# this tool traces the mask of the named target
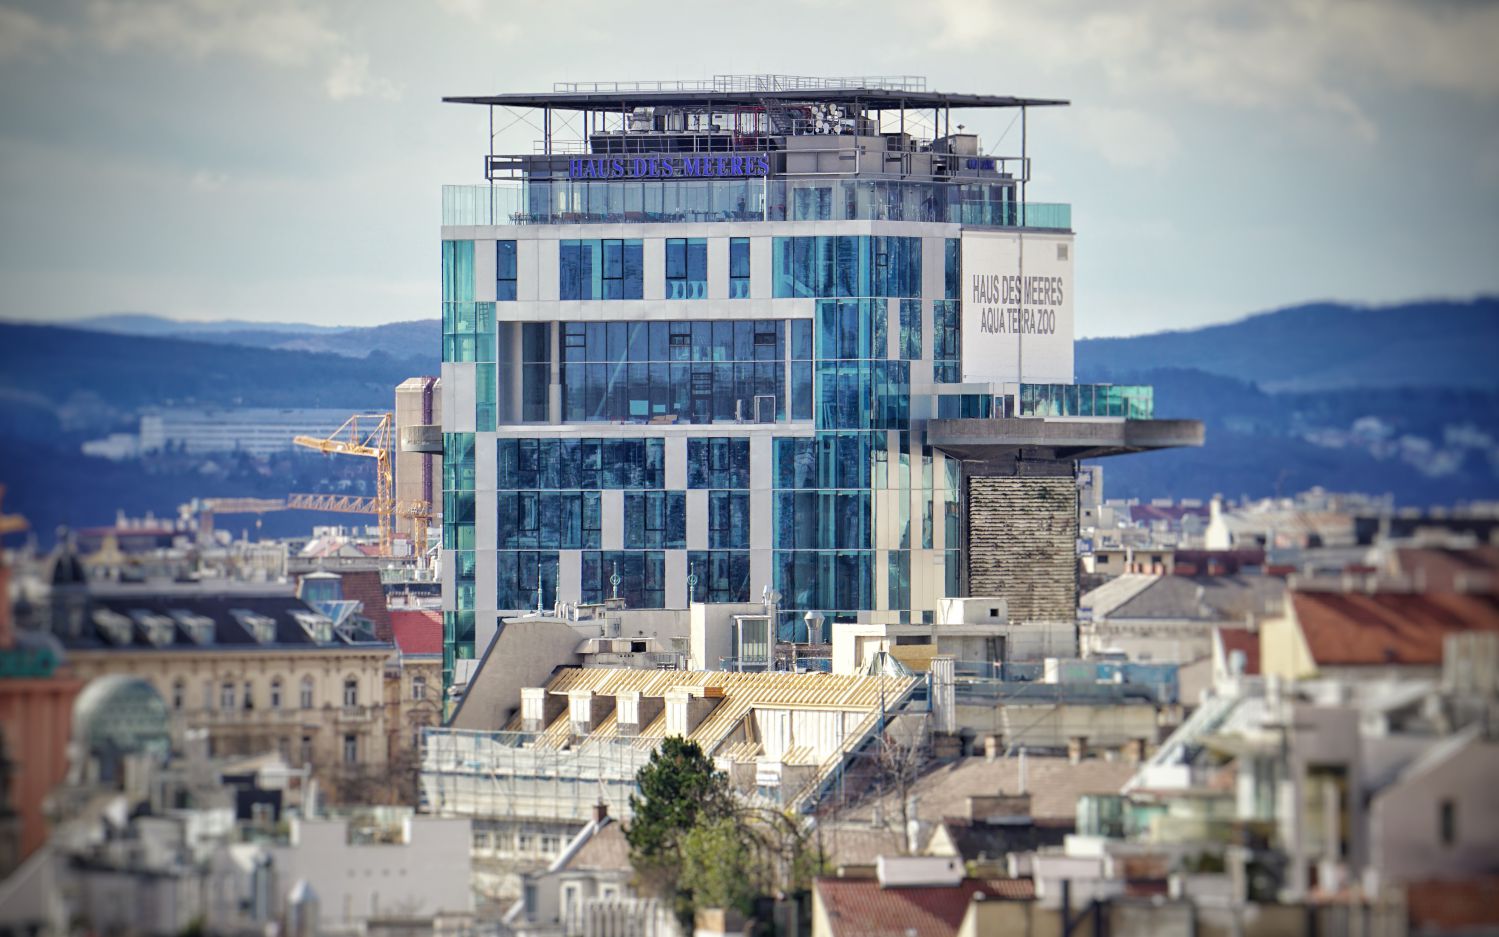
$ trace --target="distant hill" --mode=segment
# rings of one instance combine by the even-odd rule
[[[123,334],[154,336],[178,336],[215,334],[247,330],[260,330],[284,333],[309,333],[329,331],[340,331],[341,327],[320,326],[302,323],[272,323],[237,320],[180,320],[143,313],[115,313],[76,319],[57,325]]]
[[[258,406],[386,409],[392,405],[394,385],[414,374],[435,373],[425,359],[400,359],[377,353],[361,359],[328,353],[257,348],[176,338],[122,335],[68,328],[0,323],[0,395],[11,398],[25,397],[62,406],[82,398],[92,398],[108,409],[129,413],[145,406]]]
[[[1260,314],[1228,324],[1123,338],[1083,339],[1076,344],[1077,379],[1096,382],[1159,368],[1189,368],[1253,383],[1268,391],[1364,387],[1452,387],[1499,388],[1499,297],[1486,297],[1467,302],[1427,301],[1371,308],[1331,303],[1310,304]]]
[[[144,314],[112,314],[70,321],[60,326],[114,334],[166,338],[178,338],[258,348],[323,352],[361,359],[375,352],[413,361],[418,372],[436,374],[440,363],[441,323],[438,319],[392,323],[369,327],[333,327],[286,323],[262,323],[234,320],[215,322],[185,321]]]

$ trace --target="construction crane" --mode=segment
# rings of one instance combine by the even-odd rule
[[[394,485],[393,470],[394,418],[390,412],[380,414],[354,415],[326,439],[297,434],[294,444],[329,454],[346,454],[375,458],[377,465],[376,496],[372,499],[358,499],[339,496],[291,495],[286,503],[293,508],[376,514],[379,523],[381,554],[387,556],[393,555],[395,517],[416,519],[416,547],[419,556],[425,553],[427,525],[432,515],[431,504],[418,501],[395,501],[393,489]]]
[[[200,541],[207,542],[214,528],[214,515],[219,514],[260,514],[287,509],[283,500],[245,497],[216,497],[214,498],[196,499],[179,507],[179,512],[184,519],[190,519],[196,515]]]
[[[414,547],[417,557],[423,556],[427,548],[427,532],[432,516],[431,503],[426,501],[398,500],[381,501],[377,498],[332,494],[289,494],[284,505],[288,509],[346,513],[375,514],[383,519],[387,517],[396,517],[414,520]]]

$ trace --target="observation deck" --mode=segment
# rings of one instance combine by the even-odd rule
[[[1069,205],[1028,203],[1025,188],[1031,176],[1026,115],[1031,108],[1065,106],[1066,100],[936,92],[919,76],[828,78],[782,75],[721,75],[701,81],[559,83],[549,92],[447,97],[444,101],[488,107],[491,137],[483,166],[487,185],[444,188],[443,224],[470,225],[736,221],[885,220],[1071,230]],[[1006,132],[989,148],[961,122],[954,127],[953,111],[1015,109],[1017,134]],[[496,141],[522,120],[535,125],[538,110],[541,134],[529,153],[497,153]]]

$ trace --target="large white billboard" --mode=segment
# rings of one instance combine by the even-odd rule
[[[961,365],[963,382],[1072,383],[1074,378],[1073,236],[1014,232],[963,232],[961,239]]]

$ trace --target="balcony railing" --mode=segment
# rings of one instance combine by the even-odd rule
[[[442,224],[450,226],[480,226],[708,222],[872,220],[950,223],[981,227],[1071,230],[1071,208],[1067,203],[1021,203],[980,198],[973,187],[955,183],[885,179],[758,178],[718,180],[502,181],[487,185],[443,186]]]
[[[1153,387],[1149,385],[1079,384],[1021,384],[1018,391],[1020,416],[1047,416],[1114,417],[1144,420],[1153,419]]]

